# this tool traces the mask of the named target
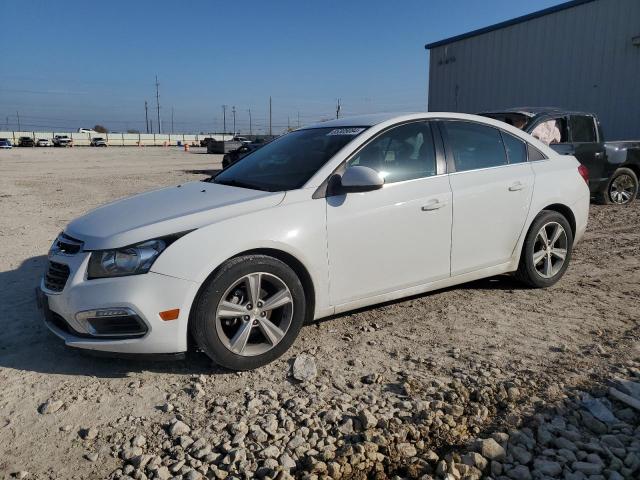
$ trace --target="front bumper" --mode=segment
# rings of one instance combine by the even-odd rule
[[[199,287],[198,283],[151,272],[145,274],[122,277],[87,280],[85,276],[90,253],[82,252],[75,255],[55,255],[50,257],[50,261],[67,265],[70,272],[63,289],[58,292],[48,289],[43,277],[38,294],[43,310],[47,327],[70,347],[129,354],[154,354],[183,352],[187,350],[188,317],[191,306]],[[128,309],[139,319],[142,327],[140,333],[129,335],[99,335],[76,317],[78,313],[98,309]],[[179,308],[180,312],[176,320],[163,321],[158,313]]]

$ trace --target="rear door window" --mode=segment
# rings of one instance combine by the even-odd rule
[[[571,133],[571,138],[573,143],[595,143],[597,140],[595,129],[595,123],[592,117],[581,115],[572,115],[569,120],[569,124]]]
[[[507,153],[509,164],[523,163],[527,161],[527,148],[525,142],[506,132],[501,131],[502,136]]]
[[[454,158],[455,170],[459,172],[507,165],[508,161],[504,144],[499,129],[475,123],[463,121],[444,121],[443,124],[447,139]]]

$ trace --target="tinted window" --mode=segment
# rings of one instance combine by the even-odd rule
[[[500,131],[495,128],[468,122],[452,121],[443,122],[450,147],[453,152],[456,171],[463,171],[486,168],[504,165],[508,163]]]
[[[436,162],[433,138],[430,126],[425,122],[417,122],[396,127],[374,139],[348,161],[347,167],[357,165],[370,167],[378,171],[385,180],[385,184],[436,175]]]
[[[547,159],[547,157],[541,152],[536,148],[530,145],[528,145],[528,157],[529,161],[537,161]]]
[[[570,117],[569,121],[571,133],[572,141],[577,143],[582,142],[596,142],[595,125],[592,117],[584,116],[574,116],[576,115]]]
[[[507,152],[508,160],[510,164],[522,163],[527,161],[527,151],[525,142],[506,132],[501,132],[505,147]]]
[[[218,183],[262,190],[273,191],[283,191],[296,189],[301,187],[330,159],[341,149],[366,129],[358,127],[342,128],[329,128],[323,128],[298,130],[285,135],[246,155],[241,160],[224,170],[213,179],[213,183]]]

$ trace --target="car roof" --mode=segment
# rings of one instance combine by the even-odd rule
[[[381,113],[361,115],[351,116],[320,122],[303,127],[303,129],[316,128],[356,127],[370,127],[389,120],[406,115],[410,115],[413,113],[420,113],[418,112],[392,112],[388,113]]]

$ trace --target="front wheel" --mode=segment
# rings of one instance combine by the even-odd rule
[[[553,285],[564,275],[571,258],[573,243],[573,235],[570,225],[564,216],[558,212],[543,210],[533,222],[528,232],[523,245],[520,262],[516,277],[527,285],[536,288],[545,288]]]
[[[266,255],[246,255],[229,260],[208,280],[196,301],[190,323],[191,334],[198,345],[214,362],[233,370],[247,370],[260,367],[280,357],[293,343],[305,320],[306,301],[303,287],[296,273],[282,261]]]
[[[608,204],[613,204],[622,205],[631,203],[637,197],[639,185],[637,176],[633,170],[624,167],[616,170],[609,181],[606,189],[602,196],[603,203]]]

